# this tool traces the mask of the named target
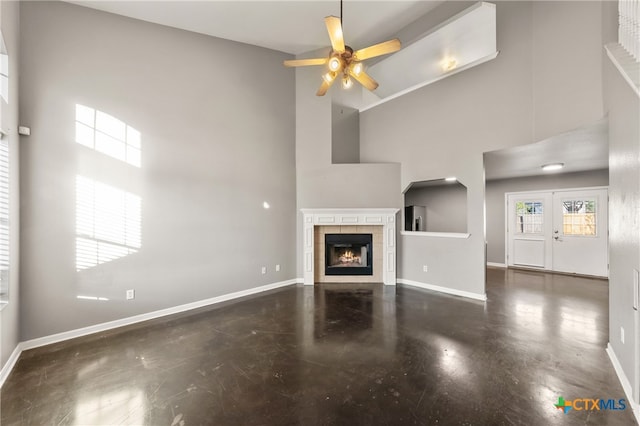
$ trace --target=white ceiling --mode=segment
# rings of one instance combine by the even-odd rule
[[[149,0],[127,1],[107,1],[79,0],[72,3],[146,21],[276,50],[292,54],[298,54],[329,46],[329,41],[323,20],[326,15],[340,16],[340,0],[323,0],[319,1],[301,0],[275,1],[264,0],[252,1],[237,0],[233,1],[165,1]],[[343,20],[345,39],[354,50],[392,38],[398,31],[444,1],[412,1],[346,0],[343,5]]]
[[[532,144],[486,153],[484,157],[485,165],[486,180],[540,175],[550,173],[542,171],[541,165],[560,162],[565,164],[564,168],[554,173],[562,173],[604,169],[608,168],[608,124],[606,120],[602,120],[596,123]]]

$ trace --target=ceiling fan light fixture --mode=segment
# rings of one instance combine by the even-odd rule
[[[353,86],[353,82],[350,77],[346,74],[343,77],[342,82],[342,86],[344,89],[348,89],[352,87]]]
[[[354,84],[354,80],[370,91],[376,90],[378,83],[364,71],[364,67],[361,61],[395,52],[401,49],[400,40],[396,39],[391,40],[354,51],[351,47],[345,44],[342,25],[342,0],[340,0],[340,17],[332,16],[325,17],[325,24],[331,43],[331,51],[328,57],[322,58],[284,60],[284,65],[288,67],[295,67],[319,65],[327,65],[327,72],[322,76],[323,80],[316,93],[317,96],[324,96],[340,74],[344,76],[341,78],[343,88],[348,89]]]
[[[322,76],[325,82],[326,81],[328,83],[332,83],[335,79],[337,75],[337,73],[335,72],[329,71]]]
[[[333,56],[328,62],[328,64],[329,70],[335,72],[339,71],[342,67],[342,62],[339,57],[335,56]]]
[[[359,76],[362,73],[363,69],[363,64],[360,62],[352,62],[350,66],[351,71],[355,76]]]

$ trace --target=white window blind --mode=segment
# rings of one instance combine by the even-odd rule
[[[0,303],[8,302],[9,276],[9,264],[10,260],[9,245],[9,172],[9,151],[8,138],[5,137],[0,140]]]

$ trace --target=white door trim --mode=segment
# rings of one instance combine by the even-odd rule
[[[525,191],[519,191],[505,192],[504,197],[504,239],[505,237],[504,244],[505,250],[504,257],[505,265],[509,266],[509,235],[508,231],[509,219],[509,210],[508,201],[510,196],[528,196],[537,194],[548,193],[552,194],[558,192],[585,191],[592,190],[609,189],[609,186],[593,186],[589,187],[562,188],[556,189],[545,189]],[[609,255],[608,220],[607,223],[607,263],[609,263]]]

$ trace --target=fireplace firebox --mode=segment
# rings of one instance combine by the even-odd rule
[[[372,254],[372,234],[325,234],[325,275],[373,275]]]

